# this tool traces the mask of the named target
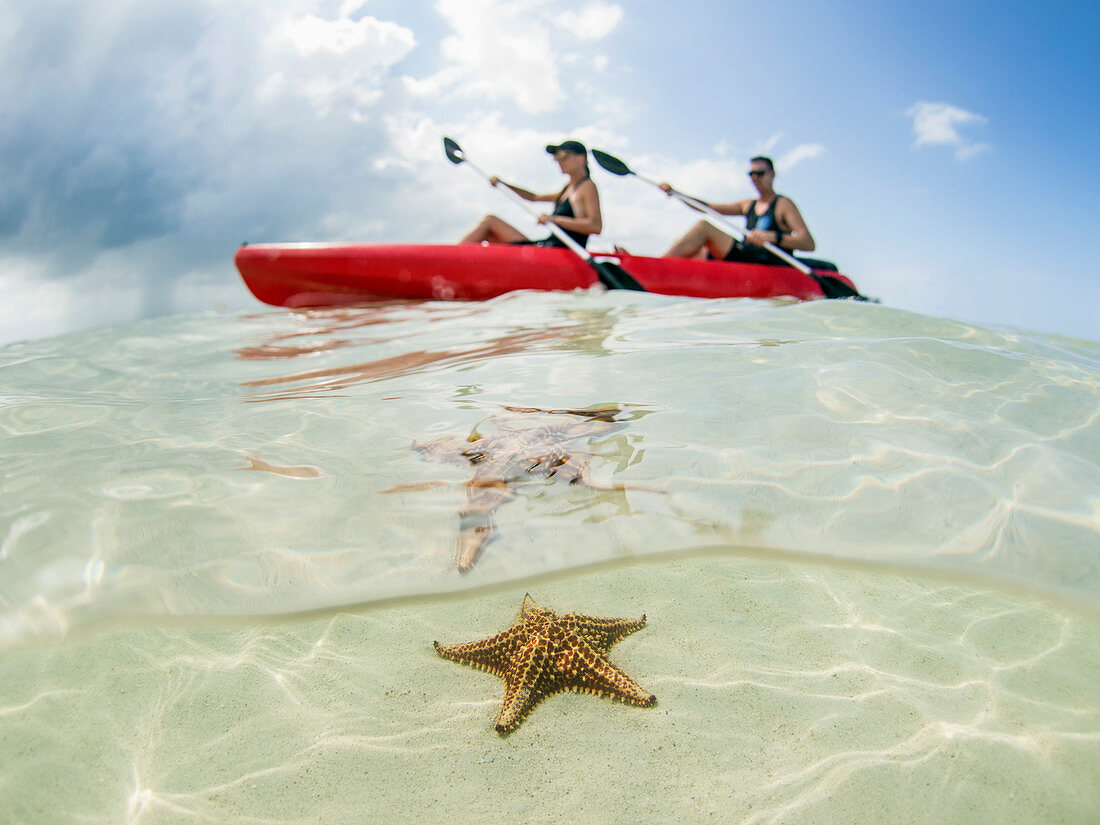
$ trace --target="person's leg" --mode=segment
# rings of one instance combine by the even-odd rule
[[[719,230],[706,221],[700,221],[672,245],[663,257],[675,257],[690,258],[695,257],[705,249],[716,259],[722,259],[728,254],[733,245],[733,240],[730,236]]]
[[[478,243],[485,241],[492,243],[508,243],[527,240],[525,236],[509,224],[496,216],[491,214],[483,217],[479,223],[465,236],[461,239],[459,243]]]

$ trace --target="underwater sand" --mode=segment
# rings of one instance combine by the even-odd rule
[[[0,793],[14,822],[243,822],[484,821],[779,822],[1090,822],[1100,811],[1100,709],[1096,689],[1100,650],[1097,622],[1052,605],[940,581],[768,560],[710,556],[616,568],[533,584],[537,601],[560,611],[648,617],[648,625],[612,648],[611,659],[659,698],[650,710],[573,692],[550,697],[510,736],[492,730],[504,683],[492,675],[438,658],[431,641],[473,641],[501,630],[514,620],[525,589],[218,628],[178,626],[104,630],[44,651],[13,651],[0,660],[2,746],[8,758]]]

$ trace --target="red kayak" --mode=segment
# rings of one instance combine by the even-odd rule
[[[234,261],[251,293],[267,304],[288,307],[317,307],[396,299],[483,300],[521,289],[556,290],[586,289],[598,282],[595,271],[568,249],[515,245],[257,244],[241,246]],[[809,277],[790,267],[703,260],[596,254],[597,258],[616,261],[648,291],[661,294],[709,298],[734,297],[770,298],[787,296],[802,300],[823,299],[822,283],[837,283],[855,289],[850,280],[834,271],[819,270]]]

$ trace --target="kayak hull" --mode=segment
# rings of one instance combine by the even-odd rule
[[[484,300],[521,289],[554,290],[588,289],[599,281],[593,268],[567,249],[518,245],[276,244],[252,244],[239,247],[234,261],[249,290],[263,303],[286,307],[318,307],[391,300]],[[824,297],[818,282],[790,267],[701,260],[608,255],[652,293],[708,298],[737,297],[765,298],[790,297],[805,301]],[[844,276],[824,271],[820,273],[852,285]]]

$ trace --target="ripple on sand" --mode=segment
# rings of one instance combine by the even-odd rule
[[[503,687],[498,678],[436,658],[430,641],[493,633],[511,623],[523,589],[258,625],[119,629],[49,647],[15,650],[0,661],[0,741],[8,768],[0,782],[0,801],[19,821],[154,822],[200,821],[342,822],[509,817],[522,821],[575,822],[615,813],[624,821],[850,822],[855,821],[1095,821],[1100,770],[1100,712],[1093,682],[1100,660],[1096,620],[1039,603],[938,581],[761,560],[706,558],[631,567],[527,585],[547,607],[615,615],[649,614],[649,626],[616,645],[616,662],[658,694],[658,706],[644,710],[585,695],[565,694],[546,700],[514,735],[502,739],[491,730]]]

